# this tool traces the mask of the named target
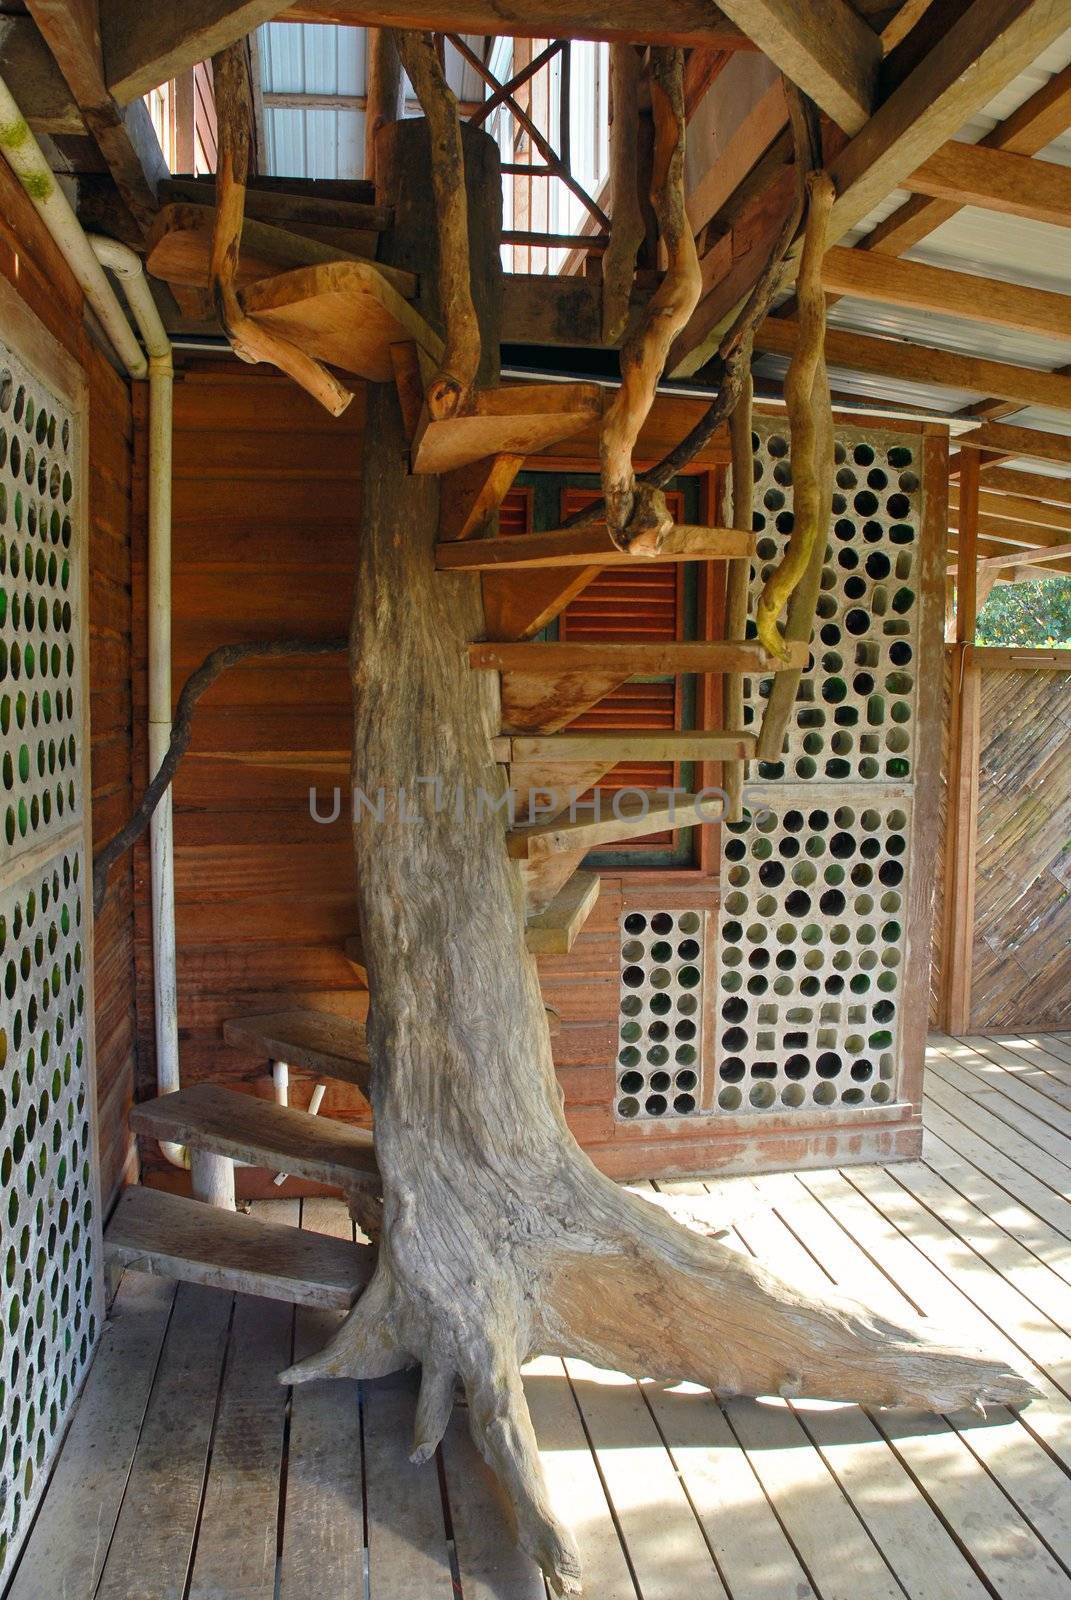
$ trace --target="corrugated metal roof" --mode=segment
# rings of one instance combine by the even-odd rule
[[[265,94],[333,96],[363,98],[366,92],[366,29],[349,25],[269,23],[259,29],[262,88]],[[364,149],[364,111],[360,106],[284,107],[268,103],[264,108],[266,170],[269,174],[313,179],[362,177]],[[460,100],[479,101],[486,92],[476,71],[451,50],[447,52],[447,78]],[[466,36],[466,41],[477,54],[482,53],[483,39]]]

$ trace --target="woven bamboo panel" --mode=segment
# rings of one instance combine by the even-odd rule
[[[986,669],[982,680],[981,727],[972,1028],[1063,1028],[1071,1025],[1071,672]]]

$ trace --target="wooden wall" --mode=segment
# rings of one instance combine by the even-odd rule
[[[1071,1026],[1071,672],[1006,666],[982,667],[981,730],[976,871],[975,928],[971,1020],[973,1030],[1064,1029]]]
[[[346,662],[339,657],[244,665],[223,676],[198,707],[192,744],[174,789],[180,1050],[184,1083],[208,1078],[270,1097],[267,1064],[224,1045],[220,1023],[228,1017],[302,1004],[361,1019],[368,1003],[341,946],[356,926],[354,869],[346,817],[323,827],[309,817],[309,787],[318,785],[322,810],[329,811],[333,786],[347,787],[351,721]],[[175,387],[173,572],[175,689],[218,643],[292,635],[320,639],[348,630],[360,515],[362,402],[360,398],[335,422],[285,379],[231,362],[205,361],[185,369]],[[587,1145],[611,1137],[621,879],[607,877],[600,905],[569,959],[540,961],[546,999],[563,1017],[555,1051],[573,1126]],[[136,853],[138,1094],[155,1092],[148,856],[144,841]],[[145,652],[145,533],[142,515],[135,538],[135,741],[137,766],[144,776]],[[323,1110],[361,1121],[365,1105],[354,1089],[331,1083]],[[671,438],[688,430],[696,402],[656,420]],[[177,1181],[151,1145],[142,1154],[152,1181]],[[292,1074],[292,1103],[306,1104],[313,1080]],[[646,449],[658,455],[666,441],[650,429]],[[140,504],[144,461],[138,459]]]
[[[125,819],[131,802],[130,626],[130,498],[132,427],[129,387],[91,343],[83,325],[81,290],[5,162],[0,161],[0,270],[47,329],[83,365],[89,384],[90,637],[92,805],[94,847],[100,846]],[[133,1174],[133,1145],[126,1123],[134,1076],[133,999],[133,899],[130,863],[114,870],[108,897],[95,929],[96,1059],[102,1195],[106,1211],[124,1177]]]
[[[227,1016],[304,1004],[358,1017],[366,1006],[341,943],[355,928],[352,849],[346,820],[322,827],[310,819],[308,787],[319,784],[329,806],[332,786],[347,783],[352,718],[345,658],[341,656],[243,665],[226,674],[198,706],[193,743],[174,788],[180,1050],[184,1082],[211,1079],[268,1091],[263,1066],[224,1046],[219,1029]],[[173,674],[176,691],[213,646],[237,640],[346,635],[349,621],[360,509],[362,397],[336,422],[286,380],[221,360],[181,374],[175,384],[173,543]],[[148,846],[136,851],[138,1087],[141,1098],[155,1091]],[[145,772],[145,522],[140,518],[134,558],[136,751],[139,770]],[[353,1113],[360,1099],[342,1085],[330,1088],[324,1110]],[[304,1104],[299,1083],[293,1103]]]

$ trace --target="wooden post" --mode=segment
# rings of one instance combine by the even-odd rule
[[[403,114],[402,71],[398,52],[391,29],[369,28],[366,34],[366,96],[364,142],[364,178],[374,181],[376,176],[375,145],[378,132],[387,123],[400,120]]]
[[[951,685],[947,800],[941,988],[942,1026],[950,1033],[961,1034],[969,1030],[973,965],[975,872],[980,742],[980,672],[973,659],[978,601],[978,518],[980,458],[977,451],[962,452],[956,594],[956,636],[950,651]]]

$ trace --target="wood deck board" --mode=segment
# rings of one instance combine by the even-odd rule
[[[364,1546],[363,1473],[359,1386],[354,1380],[321,1381],[293,1389],[284,1511],[285,1536],[280,1561],[279,1600],[309,1600],[309,1596],[356,1596],[362,1591]],[[299,1306],[295,1312],[294,1357],[299,1360],[323,1347],[338,1329],[343,1313]],[[353,1241],[353,1228],[345,1208],[339,1202],[304,1199],[301,1210],[301,1228]]]
[[[935,1418],[797,1401],[718,1403],[693,1385],[643,1384],[548,1357],[527,1364],[524,1380],[552,1500],[578,1534],[589,1593],[601,1600],[679,1600],[692,1593],[742,1600],[905,1600],[1071,1600],[1071,1136],[1062,1128],[1071,1044],[1059,1035],[933,1040],[923,1160],[907,1164],[658,1185],[704,1218],[731,1226],[729,1241],[805,1285],[844,1288],[891,1317],[917,1310],[965,1341],[1003,1349],[1040,1384],[1044,1397],[1021,1414]],[[315,1384],[287,1394],[274,1375],[291,1354],[316,1349],[339,1323],[339,1311],[286,1307],[202,1287],[172,1285],[128,1272],[118,1292],[116,1320],[93,1370],[8,1600],[58,1593],[73,1600],[123,1600],[151,1575],[153,1596],[268,1598],[339,1600],[365,1591],[370,1600],[544,1600],[542,1578],[513,1545],[500,1493],[471,1444],[463,1407],[456,1410],[437,1463],[416,1469],[408,1461],[415,1396],[413,1375],[367,1384]],[[302,1229],[351,1240],[352,1228],[340,1201],[304,1201]],[[259,1218],[294,1223],[296,1202],[258,1206]],[[95,1448],[88,1422],[107,1431],[107,1460]],[[130,1563],[134,1534],[141,1533],[141,1573]],[[100,1530],[92,1560],[79,1530]]]

